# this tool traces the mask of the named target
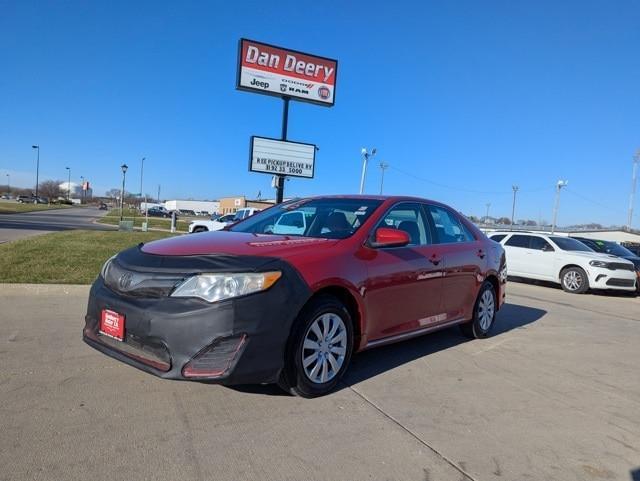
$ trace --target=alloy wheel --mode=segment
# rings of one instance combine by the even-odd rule
[[[494,317],[495,311],[495,303],[493,293],[487,288],[482,295],[478,304],[477,314],[479,323],[482,330],[486,332],[490,327]]]
[[[311,324],[305,334],[302,346],[302,363],[306,377],[315,384],[321,384],[331,381],[338,373],[344,363],[347,350],[347,331],[343,319],[335,313],[324,313],[316,318]]]
[[[565,274],[564,279],[565,285],[569,290],[574,291],[579,290],[582,285],[583,279],[579,272],[571,270]]]

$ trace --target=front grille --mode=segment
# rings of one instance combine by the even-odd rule
[[[610,286],[623,287],[634,287],[635,285],[635,280],[629,279],[619,279],[613,278],[608,280],[606,284]]]
[[[167,348],[164,344],[147,339],[142,339],[127,333],[125,341],[118,341],[101,333],[97,333],[87,326],[84,330],[84,334],[87,338],[100,343],[130,358],[164,372],[170,371],[171,365],[171,357]]]
[[[116,260],[112,260],[107,266],[103,273],[105,285],[112,290],[120,294],[128,296],[154,298],[167,297],[177,285],[184,279],[184,275],[150,273],[146,272],[140,272],[127,269],[120,265]]]
[[[612,270],[618,270],[635,271],[635,266],[632,264],[622,263],[618,263],[614,262],[609,264],[609,268]]]

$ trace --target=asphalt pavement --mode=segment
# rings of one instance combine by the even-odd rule
[[[299,480],[532,481],[639,480],[640,472],[640,297],[599,295],[572,295],[555,288],[509,282],[506,307],[500,312],[493,337],[468,342],[456,328],[358,354],[339,391],[320,399],[308,400],[284,395],[274,386],[225,387],[201,383],[162,380],[106,357],[82,343],[81,332],[89,287],[0,285],[0,480],[274,480]]]
[[[11,241],[45,233],[66,230],[77,229],[100,230],[114,230],[110,226],[92,223],[97,219],[104,215],[107,211],[101,211],[95,207],[64,208],[24,213],[6,214],[0,214],[0,243]]]

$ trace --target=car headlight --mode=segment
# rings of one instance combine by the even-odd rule
[[[593,260],[589,262],[590,265],[594,267],[607,268],[609,268],[609,263],[604,261],[594,260]]]
[[[255,273],[235,273],[213,274],[201,274],[190,277],[185,280],[172,292],[171,297],[197,297],[209,302],[215,302],[266,290],[272,286],[283,274],[279,271],[271,271],[273,272]]]
[[[109,258],[104,264],[101,270],[101,276],[104,278],[102,279],[106,279],[108,270],[112,262],[115,258],[118,255],[116,254]]]

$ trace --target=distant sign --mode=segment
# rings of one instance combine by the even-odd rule
[[[282,97],[288,97],[321,105],[330,106],[334,105],[337,71],[337,60],[330,59],[270,45],[241,38],[239,48],[237,84],[238,89]]]
[[[314,173],[316,145],[310,144],[279,140],[261,137],[252,136],[251,141],[249,170],[256,172],[308,178],[313,178]]]

